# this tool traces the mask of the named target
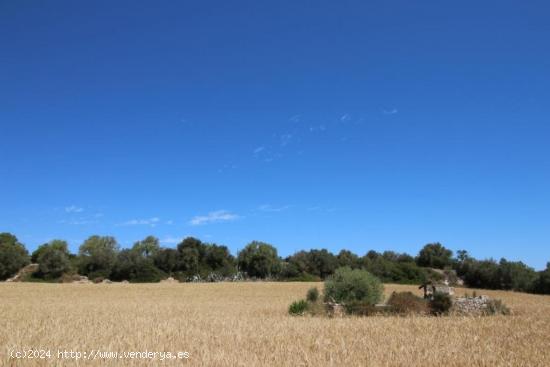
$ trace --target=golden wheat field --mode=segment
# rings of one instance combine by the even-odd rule
[[[315,283],[257,283],[161,284],[50,284],[0,283],[0,365],[5,366],[112,366],[117,365],[264,366],[550,366],[550,297],[509,292],[483,291],[477,292],[502,299],[512,310],[513,316],[463,317],[348,317],[342,318],[292,317],[287,314],[289,302],[304,297],[305,291]],[[189,358],[153,359],[124,356],[115,358],[83,359],[84,352],[96,353],[101,352],[163,352],[188,352]],[[50,350],[51,358],[11,358],[14,352],[25,350]],[[58,350],[80,352],[81,359],[59,359]],[[386,285],[386,295],[395,290],[419,291],[412,286]]]

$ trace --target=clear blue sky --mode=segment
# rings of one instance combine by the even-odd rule
[[[229,1],[18,1],[0,1],[0,231],[13,231],[30,250],[52,238],[67,239],[74,251],[89,234],[114,235],[124,247],[149,234],[157,235],[167,247],[188,234],[229,246],[234,253],[254,238],[275,244],[283,257],[299,249],[326,248],[336,252],[345,247],[362,255],[370,249],[404,251],[414,254],[427,242],[439,241],[453,250],[466,249],[475,257],[520,260],[540,270],[550,258],[550,5],[541,1],[488,2],[394,1]]]

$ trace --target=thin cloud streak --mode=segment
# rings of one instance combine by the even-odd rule
[[[189,225],[196,226],[203,225],[211,223],[226,222],[234,221],[240,218],[240,216],[234,213],[224,210],[219,210],[211,212],[206,215],[198,216],[193,217],[189,222]]]
[[[160,218],[156,217],[152,217],[154,218],[144,219],[132,219],[119,224],[119,226],[129,226],[144,225],[148,225],[153,227],[157,225],[160,221]]]
[[[74,206],[76,205],[70,205],[72,206],[65,207],[65,212],[68,213],[80,213],[84,211],[84,209],[80,207]]]

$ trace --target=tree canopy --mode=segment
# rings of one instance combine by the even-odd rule
[[[0,233],[0,280],[4,280],[16,274],[18,270],[29,263],[29,256],[27,251],[23,245],[18,240],[15,236],[9,233]]]

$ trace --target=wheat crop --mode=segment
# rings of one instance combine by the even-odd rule
[[[287,312],[290,302],[305,297],[306,290],[314,285],[322,288],[322,284],[308,283],[244,283],[174,284],[56,284],[0,283],[0,366],[139,366],[152,365],[227,366],[518,366],[550,366],[550,297],[498,291],[476,291],[502,300],[512,309],[512,316],[460,317],[385,316],[332,318],[316,317],[291,317]],[[113,352],[118,351],[187,352],[189,358],[162,361],[138,358],[58,359],[58,350],[89,352],[94,351]],[[51,350],[51,358],[11,358],[10,353],[23,349]],[[421,294],[414,286],[386,285],[386,292],[409,290]],[[458,296],[465,291],[457,289]]]

